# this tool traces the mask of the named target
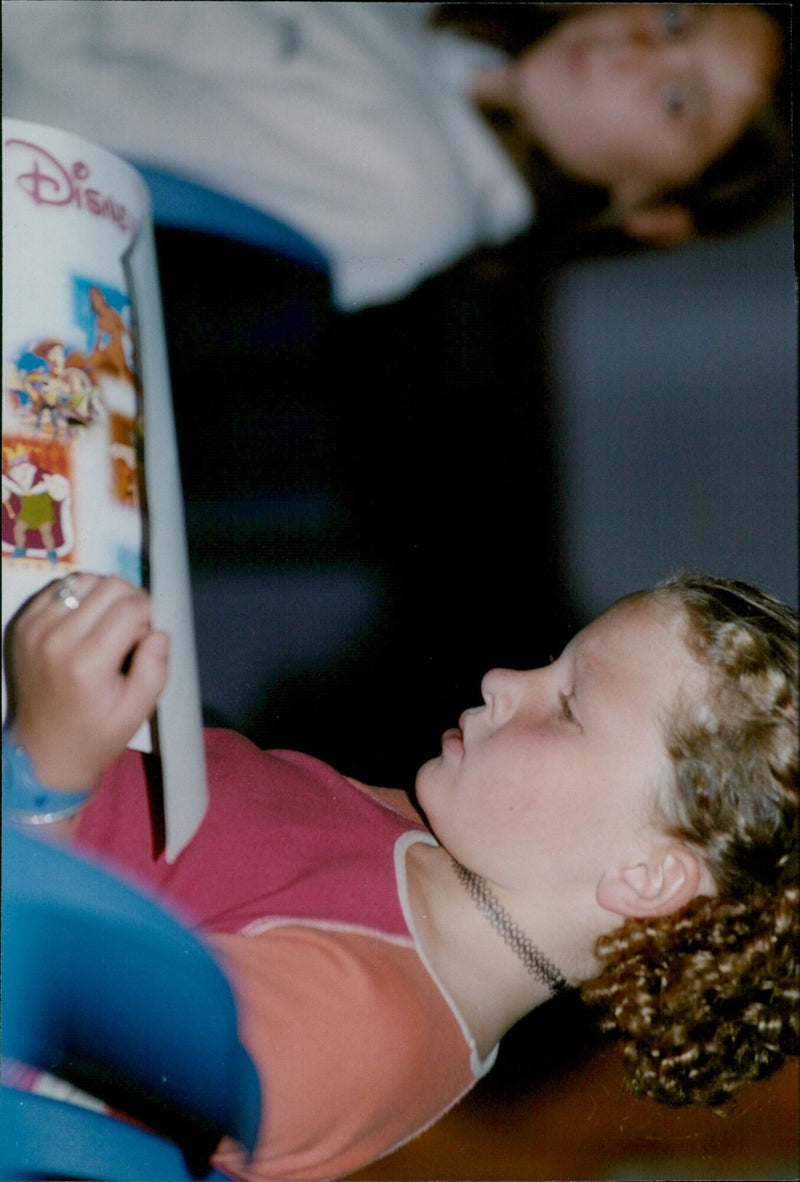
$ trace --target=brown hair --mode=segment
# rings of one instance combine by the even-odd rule
[[[800,1031],[798,937],[798,613],[745,583],[680,574],[649,593],[668,604],[677,604],[687,620],[686,643],[708,673],[708,692],[692,702],[683,698],[666,724],[666,742],[675,769],[672,789],[659,804],[661,828],[697,851],[714,877],[717,895],[699,897],[675,916],[631,920],[598,944],[598,954],[605,967],[599,977],[583,986],[584,1001],[601,1009],[600,1028],[621,1038],[633,1093],[673,1105],[725,1103],[744,1082],[768,1075],[798,1050]]]
[[[788,50],[793,6],[786,4],[757,5],[775,23],[783,43],[783,61],[772,99],[731,147],[690,184],[660,194],[655,204],[679,204],[689,211],[697,235],[704,237],[725,235],[753,226],[789,204],[792,183],[791,124],[791,65]],[[483,113],[537,199],[537,221],[553,221],[559,231],[577,238],[583,251],[602,251],[605,236],[619,250],[619,232],[614,218],[608,218],[608,195],[603,189],[564,178],[531,140],[512,115],[487,108]],[[454,28],[468,36],[496,46],[512,56],[517,56],[581,5],[542,5],[526,3],[441,4],[431,20],[434,25]]]

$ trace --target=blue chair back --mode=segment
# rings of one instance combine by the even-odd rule
[[[330,266],[323,252],[295,228],[272,215],[184,176],[137,161],[131,161],[147,183],[151,193],[154,220],[157,225],[188,229],[230,238],[268,249],[274,253],[304,264],[314,270],[328,275]]]
[[[251,1151],[255,1145],[261,1114],[260,1086],[253,1063],[239,1041],[234,997],[222,970],[196,936],[154,902],[101,867],[48,843],[37,841],[7,828],[3,835],[3,951],[2,1026],[4,1055],[61,1077],[154,1131],[72,1105],[4,1089],[0,1176],[7,1178],[62,1176],[114,1180],[118,1178],[159,1179],[210,1177],[209,1158],[221,1137],[228,1134]]]

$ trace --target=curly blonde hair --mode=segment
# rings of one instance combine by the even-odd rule
[[[621,1038],[631,1091],[674,1106],[699,1103],[721,1106],[746,1082],[769,1075],[798,1050],[800,1028],[798,940],[798,613],[748,584],[696,575],[677,575],[646,594],[680,609],[686,619],[686,646],[708,672],[708,692],[698,700],[679,702],[666,723],[666,742],[674,767],[673,787],[659,806],[661,828],[696,850],[715,879],[716,895],[699,897],[675,916],[631,920],[599,942],[602,975],[582,987],[585,1002],[601,1009],[600,1029]]]

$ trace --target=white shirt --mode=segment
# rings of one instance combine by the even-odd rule
[[[76,132],[133,160],[174,170],[275,215],[303,233],[329,257],[335,301],[345,311],[399,297],[479,244],[505,242],[530,224],[534,210],[529,192],[469,99],[467,88],[473,70],[496,51],[426,25],[429,4],[224,0],[3,0],[4,113]]]

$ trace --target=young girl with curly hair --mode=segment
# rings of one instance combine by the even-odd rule
[[[745,585],[684,576],[651,593],[657,601],[680,607],[689,649],[707,673],[704,697],[681,699],[666,721],[665,740],[672,763],[671,789],[657,803],[662,829],[697,852],[710,872],[714,887],[674,916],[634,919],[599,942],[602,974],[582,987],[585,1001],[602,1008],[601,1028],[622,1038],[633,1092],[675,1105],[694,1103],[723,1104],[744,1081],[762,1078],[780,1066],[787,1054],[797,1054],[800,992],[798,961],[798,819],[797,616],[788,608]]]
[[[206,733],[210,804],[200,830],[172,865],[154,854],[142,757],[121,747],[154,706],[166,676],[167,637],[151,629],[149,597],[121,580],[82,574],[39,594],[16,621],[8,645],[15,695],[4,752],[12,769],[4,784],[6,820],[64,834],[156,892],[202,931],[229,971],[239,1002],[243,1038],[261,1074],[267,1100],[261,1140],[250,1163],[231,1145],[220,1146],[216,1164],[241,1179],[323,1178],[350,1172],[426,1128],[492,1066],[499,1039],[521,1016],[567,988],[579,987],[606,1031],[621,1038],[634,1091],[673,1104],[724,1104],[743,1082],[767,1075],[798,1050],[798,852],[797,613],[751,586],[719,579],[683,575],[623,599],[572,639],[558,659],[538,670],[491,670],[482,681],[482,704],[466,710],[416,777],[416,805],[401,791],[366,788],[312,758],[290,752],[262,752],[231,732]],[[49,787],[43,804],[30,789],[31,776]],[[27,787],[15,773],[27,761]]]

